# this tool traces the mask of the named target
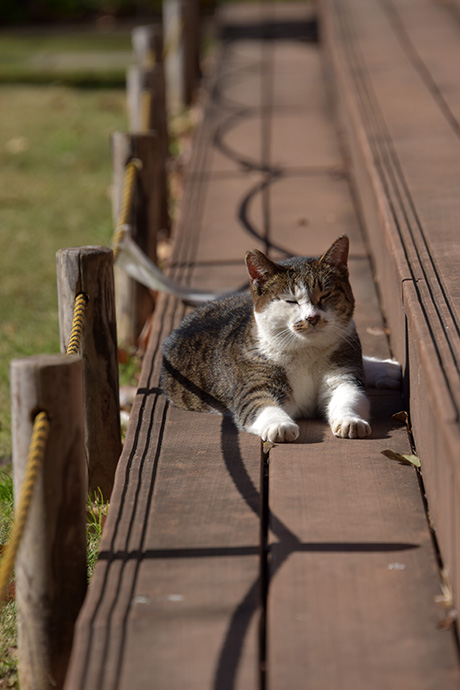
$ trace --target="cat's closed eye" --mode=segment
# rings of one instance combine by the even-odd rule
[[[292,304],[296,304],[297,306],[298,302],[297,300],[284,299],[285,303]]]
[[[318,306],[319,308],[323,308],[325,304],[331,295],[331,294],[330,290],[329,292],[323,294],[318,301]]]

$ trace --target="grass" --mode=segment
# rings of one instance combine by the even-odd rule
[[[113,228],[109,195],[111,180],[109,136],[114,130],[126,130],[125,95],[122,89],[86,90],[50,85],[46,86],[0,86],[0,96],[3,106],[0,110],[0,233],[2,250],[0,254],[0,321],[1,325],[0,350],[0,458],[10,455],[9,372],[8,363],[12,358],[47,352],[59,352],[55,258],[56,250],[70,246],[109,244]]]
[[[31,68],[37,55],[72,55],[75,62],[83,64],[97,63],[93,44],[90,62],[78,59],[77,53],[88,57],[89,45],[55,35],[52,39],[39,37],[14,38],[3,35],[0,39],[0,234],[2,250],[0,254],[0,433],[0,548],[7,540],[13,513],[13,495],[10,465],[11,441],[9,378],[9,362],[14,358],[59,351],[59,338],[55,257],[57,250],[70,246],[110,244],[113,228],[110,197],[111,173],[109,138],[112,132],[127,129],[124,88],[106,87],[112,78],[101,68],[92,74],[90,82],[105,88],[76,88],[73,84],[85,82],[81,68],[79,74],[69,69],[59,75],[60,83],[43,68]],[[18,687],[15,652],[16,644],[16,603],[12,598],[0,609],[0,690]],[[93,574],[107,506],[102,497],[98,496],[92,501],[88,500],[87,549],[88,578]],[[120,365],[120,382],[126,385],[135,385],[140,367],[139,359],[132,352],[124,352],[125,361]],[[122,50],[106,39],[104,50]]]
[[[129,32],[119,33],[106,33],[95,31],[80,31],[69,33],[58,32],[41,35],[34,33],[13,34],[5,33],[0,36],[0,83],[32,83],[43,84],[59,81],[68,85],[85,86],[123,86],[125,82],[126,66],[131,63],[132,56]]]
[[[0,687],[11,688],[18,688],[15,650],[16,646],[16,607],[14,598],[10,598],[0,609],[0,680]],[[13,482],[11,474],[11,467],[0,470],[0,546],[7,542],[14,511],[14,501]]]
[[[105,501],[100,488],[92,498],[88,495],[87,508],[87,527],[86,532],[87,554],[87,568],[88,580],[90,580],[94,571],[98,558],[98,551],[103,529],[109,506],[108,501]]]
[[[55,36],[52,41],[36,37],[24,39],[0,38],[0,164],[0,273],[2,277],[0,286],[0,464],[11,456],[9,363],[13,358],[59,350],[55,256],[57,250],[68,246],[109,244],[113,230],[110,198],[111,170],[109,137],[114,130],[126,130],[125,88],[83,89],[56,83],[39,85],[5,83],[7,70],[10,78],[26,79],[28,69],[32,81],[49,78],[44,71],[38,77],[30,67],[38,55],[55,55],[61,50],[84,55],[90,44]],[[13,597],[0,610],[0,688],[17,688],[16,651],[16,605]],[[6,543],[13,512],[13,489],[10,469],[6,467],[0,471],[0,544]],[[88,576],[92,573],[96,561],[105,507],[93,503],[88,505]],[[98,45],[101,50],[119,50],[119,37],[115,47],[108,38]],[[77,81],[76,71],[65,75],[68,82]],[[106,71],[99,81],[105,85],[109,79]],[[93,85],[98,83],[94,72]],[[92,45],[93,56],[98,50]]]
[[[17,619],[15,598],[12,596],[0,609],[0,688],[18,688],[16,651],[17,639],[16,625]],[[88,495],[87,506],[87,522],[86,533],[87,555],[87,570],[88,580],[90,580],[97,562],[99,545],[108,508],[108,504],[100,491],[91,499]],[[7,541],[14,514],[14,499],[13,482],[11,474],[11,465],[0,471],[0,549]]]

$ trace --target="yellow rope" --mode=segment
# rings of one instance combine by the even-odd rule
[[[87,296],[80,292],[75,299],[74,311],[72,328],[67,348],[67,354],[78,354],[80,347],[80,343],[84,320],[87,302]]]
[[[35,417],[24,477],[20,491],[11,533],[0,567],[0,601],[2,601],[13,569],[16,557],[27,519],[39,470],[42,466],[50,427],[50,421],[45,412],[41,412]]]
[[[8,584],[27,519],[38,473],[42,465],[49,431],[50,422],[45,412],[41,412],[35,417],[24,479],[20,491],[9,541],[5,549],[5,554],[0,565],[0,601],[4,599],[5,590]],[[72,328],[66,354],[78,354],[83,326],[87,302],[87,296],[80,292],[76,297],[75,302]]]
[[[114,257],[115,261],[119,251],[119,245],[123,236],[123,233],[130,221],[134,196],[136,176],[138,172],[142,169],[142,164],[140,160],[133,158],[126,164],[125,171],[123,188],[121,205],[112,242]]]

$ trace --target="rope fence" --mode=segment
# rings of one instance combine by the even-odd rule
[[[25,479],[21,487],[16,511],[11,531],[11,536],[0,564],[0,600],[2,599],[14,566],[14,562],[24,530],[39,470],[43,460],[50,422],[46,412],[41,412],[35,417]],[[143,163],[138,157],[131,157],[125,165],[120,207],[112,240],[113,260],[118,261],[123,241],[129,233],[135,200],[136,182],[143,169]],[[144,53],[143,66],[146,70],[155,68],[162,61],[178,50],[179,44],[184,35],[184,17],[180,17],[178,23],[169,25],[167,40],[159,52],[152,47],[153,37],[148,37],[146,42],[147,48]],[[81,339],[89,297],[83,292],[78,292],[75,297],[72,326],[66,351],[67,355],[78,354],[81,348]],[[135,263],[142,264],[140,274],[151,273],[143,281],[150,289],[165,290],[172,292],[184,297],[179,288],[173,284],[136,248],[135,254]],[[140,108],[141,132],[149,132],[154,98],[151,88],[143,88],[140,95]],[[162,40],[158,44],[158,36],[154,36],[157,46],[162,44]]]
[[[20,484],[9,539],[0,562],[0,607],[6,599],[7,589],[16,564],[16,592],[30,588],[34,593],[30,600],[50,601],[50,610],[44,613],[41,637],[46,640],[52,627],[49,623],[57,608],[68,611],[66,625],[73,627],[84,593],[73,597],[75,604],[67,602],[62,608],[59,599],[64,588],[48,582],[48,567],[51,551],[47,540],[57,533],[54,523],[49,526],[46,521],[58,519],[58,510],[47,512],[47,495],[36,491],[38,478],[45,476],[45,456],[56,478],[55,492],[61,503],[60,490],[66,480],[79,486],[76,511],[85,523],[84,508],[88,488],[103,487],[103,495],[109,499],[121,446],[118,382],[118,364],[113,267],[125,247],[130,248],[131,277],[146,276],[142,282],[151,289],[173,292],[178,288],[160,272],[148,252],[138,246],[138,227],[146,217],[151,246],[155,246],[160,228],[169,229],[167,182],[168,137],[163,63],[179,47],[172,45],[169,34],[165,47],[161,33],[147,36],[145,57],[139,64],[138,118],[140,134],[139,156],[134,135],[128,135],[131,149],[125,158],[119,208],[116,218],[111,250],[105,247],[75,248],[58,252],[58,281],[61,351],[70,356],[82,353],[82,357],[64,358],[72,370],[49,376],[47,357],[63,357],[43,355],[45,362],[17,361],[13,396],[16,400],[16,413],[21,419],[18,429],[23,450],[18,473],[15,453],[15,484]],[[73,552],[67,552],[67,545],[52,544],[52,554],[60,553],[57,579],[77,577],[85,556],[84,526],[78,551],[78,568],[72,567]],[[31,396],[17,394],[25,388],[37,384],[37,395],[56,402],[54,387],[60,387],[60,401],[54,409],[53,403],[35,404],[34,409],[41,409],[33,418],[32,431],[27,451],[27,442],[32,414],[19,406],[31,404]],[[44,547],[33,552],[19,546],[38,530],[43,530],[38,539],[43,539]],[[36,557],[41,577],[25,577],[24,572]],[[36,504],[41,519],[30,521],[30,509],[36,495]],[[35,648],[33,657],[40,662],[48,658],[45,648],[40,655]],[[57,454],[54,438],[59,435],[64,455]],[[27,609],[27,603],[21,617],[43,615]],[[180,40],[185,40],[184,19],[180,19]],[[18,645],[20,657],[28,657],[30,651]],[[22,369],[27,369],[30,379],[23,378]],[[136,243],[130,236],[134,227]],[[40,669],[31,675],[40,678]],[[44,673],[49,677],[53,675],[47,668]],[[71,437],[73,449],[67,443]],[[57,360],[52,366],[61,367]],[[24,646],[36,644],[29,641]],[[101,358],[107,366],[101,366]]]
[[[45,411],[41,411],[35,416],[24,478],[20,489],[8,542],[2,559],[0,563],[0,602],[5,601],[5,593],[14,568],[16,557],[26,525],[32,501],[39,472],[43,464],[50,427],[50,419]],[[72,329],[67,350],[67,355],[78,354],[80,348],[80,344],[88,298],[84,293],[79,293],[75,300]]]
[[[50,421],[46,412],[42,411],[35,416],[27,461],[25,475],[20,490],[9,540],[6,546],[5,553],[0,565],[0,601],[4,600],[5,594],[14,566],[16,557],[26,525],[38,475],[43,463],[50,426]]]
[[[118,257],[120,249],[120,244],[124,235],[129,227],[133,209],[136,182],[136,178],[142,169],[142,163],[138,158],[133,158],[127,162],[125,166],[121,202],[114,233],[112,241],[112,246],[115,262]]]
[[[75,301],[72,328],[67,349],[67,354],[78,354],[80,350],[80,344],[82,332],[84,324],[85,315],[88,298],[83,292],[76,295]]]

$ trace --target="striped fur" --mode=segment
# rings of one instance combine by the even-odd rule
[[[370,433],[369,406],[364,390],[364,375],[360,343],[353,322],[354,301],[347,270],[348,238],[342,235],[320,258],[298,257],[275,263],[258,251],[248,252],[246,259],[252,294],[236,294],[196,308],[163,343],[162,388],[169,401],[182,408],[231,414],[238,428],[259,435],[265,440],[281,442],[295,440],[299,432],[295,419],[320,414],[326,417],[334,434],[341,437],[363,437]]]

